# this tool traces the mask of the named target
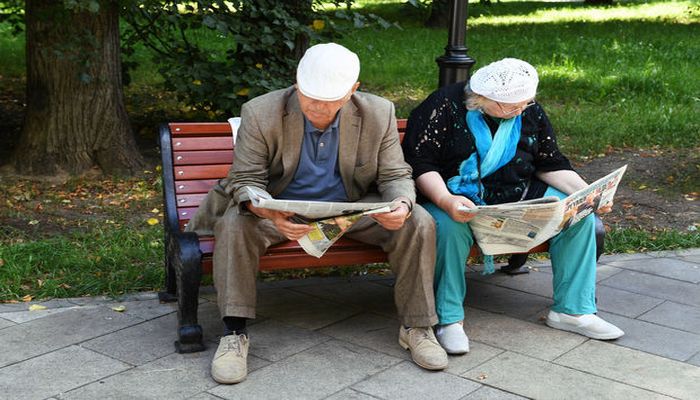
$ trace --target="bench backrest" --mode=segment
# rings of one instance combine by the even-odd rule
[[[160,129],[160,139],[163,173],[164,202],[166,213],[166,229],[180,231],[194,214],[197,208],[208,192],[219,179],[226,177],[234,158],[232,133],[230,124],[226,122],[186,122],[163,124]],[[397,125],[402,140],[405,131],[406,119],[399,119]]]

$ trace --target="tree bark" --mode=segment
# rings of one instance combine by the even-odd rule
[[[98,13],[66,10],[61,2],[53,0],[26,0],[26,15],[27,104],[23,130],[13,158],[17,173],[35,175],[80,174],[98,165],[107,174],[130,174],[142,168],[143,160],[137,148],[124,104],[122,87],[119,30],[119,9],[117,1],[102,1]]]

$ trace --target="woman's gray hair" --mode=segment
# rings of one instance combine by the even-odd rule
[[[464,104],[468,110],[482,110],[486,103],[490,100],[485,97],[472,91],[470,87],[469,83],[467,83],[464,88],[465,99]]]

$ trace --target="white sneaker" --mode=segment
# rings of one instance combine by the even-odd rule
[[[614,325],[593,314],[587,314],[576,317],[568,314],[554,312],[550,310],[546,322],[547,325],[553,328],[577,333],[594,339],[607,340],[616,339],[624,335],[623,331]]]
[[[455,355],[460,355],[469,352],[469,340],[466,334],[465,334],[462,322],[461,321],[456,323],[445,325],[439,325],[436,330],[436,337],[438,341],[448,354]]]

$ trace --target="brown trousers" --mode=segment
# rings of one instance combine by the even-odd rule
[[[400,321],[404,326],[421,327],[431,326],[437,323],[434,301],[433,282],[435,259],[435,231],[433,219],[421,206],[415,205],[412,215],[400,230],[388,231],[369,217],[362,218],[345,233],[347,237],[366,243],[379,244],[388,255],[389,263],[396,277],[394,297]],[[216,244],[213,259],[213,271],[218,303],[222,317],[231,316],[255,318],[256,298],[256,279],[260,258],[268,247],[286,240],[276,229],[271,221],[254,216],[239,214],[237,207],[230,207],[215,225]]]

